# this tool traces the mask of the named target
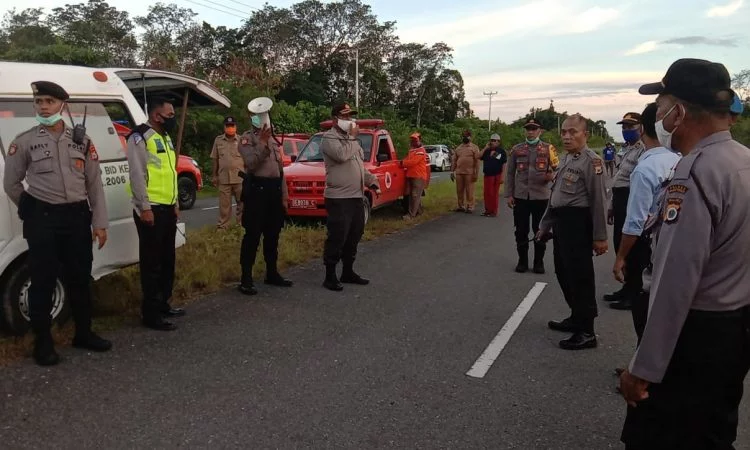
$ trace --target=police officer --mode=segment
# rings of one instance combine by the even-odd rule
[[[139,238],[139,257],[141,284],[143,293],[142,308],[143,325],[154,330],[169,331],[176,329],[176,325],[164,318],[184,316],[185,312],[182,308],[172,308],[169,303],[173,290],[175,270],[175,240],[179,210],[177,204],[178,194],[175,151],[169,134],[176,126],[175,110],[171,102],[163,98],[150,98],[148,102],[148,123],[137,126],[127,138],[128,148],[127,153],[130,182],[127,189],[131,192],[134,209],[133,215]]]
[[[287,187],[283,177],[283,162],[279,148],[272,136],[271,129],[268,125],[262,124],[258,116],[252,116],[253,129],[242,134],[238,148],[244,160],[245,169],[243,187],[243,209],[242,224],[245,230],[241,248],[240,258],[242,273],[241,283],[238,290],[247,296],[257,294],[252,275],[253,268],[261,235],[263,236],[263,250],[266,267],[265,284],[283,287],[291,287],[293,282],[281,276],[277,268],[279,235],[282,228],[287,208],[288,196]]]
[[[238,173],[244,171],[244,161],[238,150],[238,141],[236,123],[234,117],[226,117],[224,121],[224,133],[216,137],[211,151],[212,167],[212,183],[219,188],[219,220],[216,228],[224,231],[229,226],[232,202],[233,197],[237,203],[236,214],[239,220],[242,215],[242,179]]]
[[[105,245],[107,238],[108,218],[97,152],[93,143],[82,128],[76,133],[61,120],[69,95],[60,85],[47,81],[39,81],[31,84],[38,125],[17,136],[8,148],[4,174],[4,191],[18,208],[18,214],[23,223],[23,236],[28,241],[31,284],[29,291],[29,314],[35,338],[33,356],[37,364],[45,366],[57,364],[59,360],[50,331],[51,323],[52,297],[58,274],[67,287],[75,324],[74,347],[95,351],[108,351],[112,344],[91,331],[92,304],[89,285],[93,259],[92,240],[98,240],[99,250]],[[28,191],[22,184],[24,178],[28,184]]]
[[[624,150],[624,155],[620,163],[612,185],[612,194],[611,203],[608,212],[608,223],[614,224],[613,241],[615,251],[619,251],[620,244],[622,237],[622,231],[625,221],[630,185],[630,176],[644,151],[645,147],[641,139],[641,115],[636,112],[630,112],[625,114],[621,121],[616,124],[622,125],[622,134],[625,141]],[[613,302],[610,306],[615,309],[627,310],[631,308],[633,298],[639,294],[642,286],[642,276],[640,271],[626,271],[625,276],[625,281],[621,290],[603,296],[604,301]]]
[[[586,119],[576,114],[563,121],[561,133],[566,152],[553,184],[549,205],[542,219],[536,239],[543,241],[549,238],[551,232],[554,237],[554,261],[556,275],[565,299],[571,310],[571,316],[561,321],[550,321],[547,326],[554,330],[574,333],[570,338],[560,341],[560,348],[574,350],[596,347],[597,342],[594,330],[594,319],[597,315],[595,292],[595,282],[592,251],[598,256],[607,251],[607,239],[603,166],[601,158],[586,146],[588,134]]]
[[[528,271],[529,232],[531,227],[535,235],[538,231],[540,221],[545,211],[550,195],[550,184],[559,161],[554,145],[541,141],[542,126],[534,117],[528,119],[524,125],[526,141],[513,147],[508,159],[505,196],[509,207],[513,209],[516,245],[519,259],[515,271],[521,273]],[[545,272],[543,260],[547,245],[541,241],[535,241],[533,271],[540,274]]]
[[[750,248],[750,150],[732,139],[728,121],[733,92],[730,88],[730,75],[722,64],[696,59],[680,59],[672,64],[661,82],[641,86],[639,93],[647,95],[657,94],[656,133],[662,146],[675,149],[683,154],[666,189],[660,228],[656,236],[651,270],[650,303],[648,318],[641,342],[627,370],[620,377],[620,389],[629,406],[621,438],[628,449],[731,449],[737,433],[738,409],[743,393],[743,383],[750,365],[750,298],[747,291],[750,284],[747,255]]]

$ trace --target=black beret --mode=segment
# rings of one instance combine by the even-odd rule
[[[65,101],[69,99],[69,95],[62,87],[55,83],[47,81],[39,81],[31,83],[32,92],[34,96],[46,95],[55,98],[59,100]]]

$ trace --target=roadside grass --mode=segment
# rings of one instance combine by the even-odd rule
[[[186,244],[177,250],[176,275],[172,305],[185,305],[201,297],[238,283],[240,276],[239,251],[244,230],[237,224],[224,231],[218,231],[211,225],[196,231],[188,231]],[[105,333],[126,326],[137,326],[139,320],[141,295],[138,265],[120,270],[93,283],[92,290],[95,310],[94,331]],[[431,182],[423,201],[424,213],[413,220],[404,220],[400,204],[374,211],[367,225],[363,239],[367,241],[403,230],[450,213],[456,206],[455,184],[449,181]],[[279,244],[279,258],[278,263],[280,271],[321,257],[326,234],[325,225],[320,222],[309,222],[302,224],[288,223],[282,231]],[[23,337],[0,337],[0,365],[15,361],[30,354],[33,340],[30,333]],[[75,332],[71,322],[52,331],[56,342],[60,347],[69,345]],[[262,280],[265,274],[265,266],[262,255],[260,248],[253,275],[256,280]],[[477,211],[481,211],[482,191],[483,185],[481,175],[476,185]],[[321,266],[321,281],[323,276],[323,271]]]
[[[197,192],[197,199],[212,198],[218,196],[219,192],[217,187],[206,184],[204,184],[203,188]]]

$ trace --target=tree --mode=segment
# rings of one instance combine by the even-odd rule
[[[735,91],[738,95],[746,104],[750,104],[750,69],[746,69],[734,75],[732,79],[732,86]]]
[[[140,60],[144,67],[168,70],[182,71],[186,66],[191,66],[184,60],[199,44],[198,33],[194,32],[196,25],[194,18],[197,14],[189,8],[182,8],[174,4],[166,5],[159,2],[149,7],[147,16],[136,17],[134,22],[145,29],[141,39]]]
[[[56,37],[53,31],[48,28],[44,22],[44,10],[41,8],[31,8],[18,12],[14,8],[7,12],[2,22],[0,30],[0,50],[4,53],[12,51],[28,50],[44,46],[56,44]]]

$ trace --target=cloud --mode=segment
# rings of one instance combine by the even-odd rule
[[[661,41],[648,41],[640,44],[626,51],[624,55],[629,56],[638,55],[652,52],[663,46],[668,45],[689,46],[702,45],[724,47],[738,47],[738,38],[711,38],[703,36],[686,36],[684,37],[673,38]]]
[[[638,45],[631,49],[625,52],[625,55],[628,56],[637,55],[651,52],[657,49],[659,43],[656,41],[648,41]]]
[[[580,34],[594,31],[619,18],[620,11],[613,8],[594,7],[581,11],[580,6],[553,0],[536,0],[519,6],[492,10],[455,18],[441,23],[424,23],[405,24],[398,29],[398,34],[403,41],[432,43],[442,41],[455,48],[464,47],[504,36],[512,35],[516,36],[531,35],[537,40],[542,35]],[[530,26],[529,18],[533,19]]]
[[[706,17],[726,17],[730,16],[736,12],[743,6],[744,0],[734,0],[727,4],[719,6],[715,6],[709,9],[706,13]]]

